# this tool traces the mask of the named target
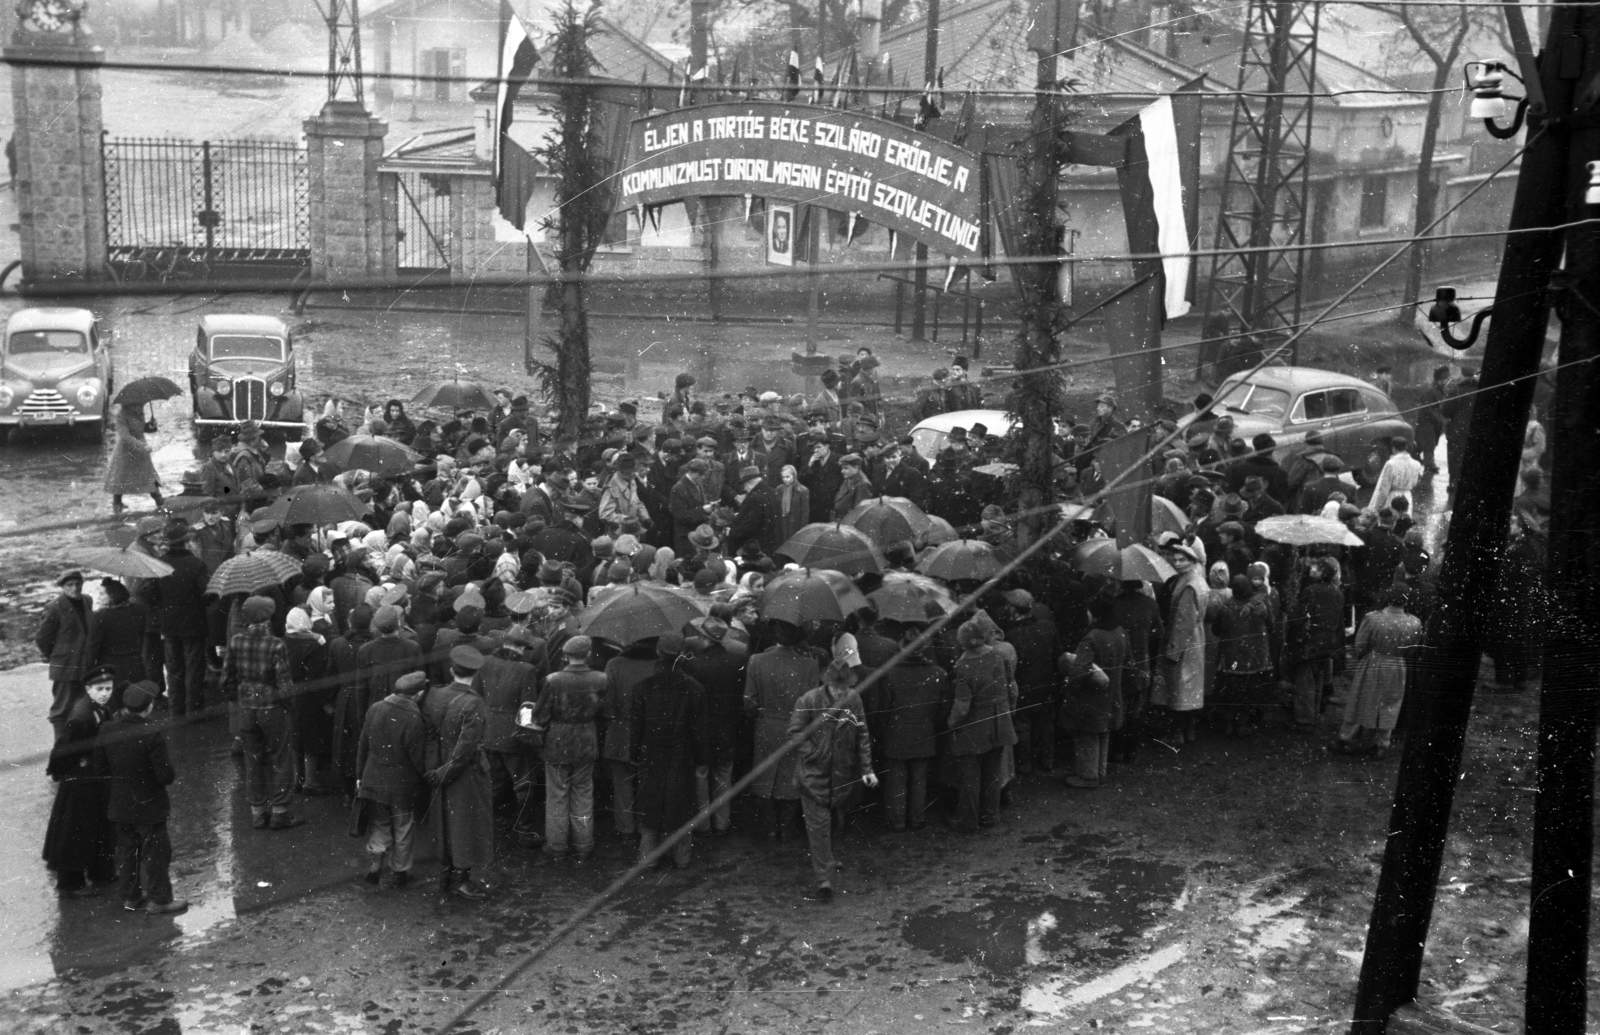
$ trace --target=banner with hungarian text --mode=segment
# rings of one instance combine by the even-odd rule
[[[752,195],[854,213],[926,245],[934,251],[962,258],[978,256],[980,236],[979,155],[897,123],[845,110],[772,101],[745,101],[695,106],[637,119],[632,123],[626,158],[621,167],[618,205],[627,208],[656,205],[689,197]]]

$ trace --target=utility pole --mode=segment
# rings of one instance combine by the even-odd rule
[[[702,246],[707,273],[708,303],[713,321],[721,321],[723,303],[721,278],[717,275],[720,265],[721,198],[708,196],[700,200]],[[708,27],[710,0],[690,0],[690,75],[708,68]],[[727,98],[717,95],[717,102]],[[693,83],[689,92],[693,99]]]
[[[1594,226],[1579,226],[1565,232],[1566,268],[1552,295],[1562,322],[1554,403],[1549,416],[1553,456],[1548,561],[1549,609],[1540,701],[1525,1018],[1526,1030],[1544,1035],[1580,1035],[1586,1030],[1588,959],[1593,860],[1593,825],[1597,697],[1600,687],[1600,511],[1600,369],[1600,235]],[[1566,171],[1566,217],[1571,222],[1593,217],[1600,208],[1585,201],[1589,162],[1600,160],[1600,130],[1593,122],[1597,95],[1592,85],[1578,97]],[[1582,28],[1584,61],[1578,82],[1590,82],[1600,68],[1594,14],[1578,18]]]
[[[1566,219],[1571,150],[1568,130],[1552,121],[1569,117],[1576,84],[1600,27],[1591,18],[1588,44],[1547,51],[1539,75],[1549,112],[1531,114],[1496,293],[1493,321],[1488,336],[1438,592],[1439,605],[1430,623],[1411,700],[1414,722],[1406,737],[1355,1002],[1351,1035],[1385,1032],[1391,1013],[1415,999],[1485,634],[1495,605],[1495,589],[1526,422],[1548,324],[1547,286],[1562,253],[1562,233],[1546,230]],[[1581,6],[1562,2],[1553,9],[1550,39],[1577,43]],[[1536,980],[1534,958],[1529,952],[1529,1031],[1582,1032],[1582,1006],[1574,1029],[1535,1026],[1531,1007]],[[1570,731],[1551,739],[1551,750],[1572,750]],[[1575,868],[1572,895],[1588,895],[1587,868],[1580,882]],[[1535,886],[1551,876],[1535,864]],[[1579,984],[1586,945],[1579,945]],[[1586,751],[1592,749],[1594,730],[1588,726]],[[1569,962],[1559,974],[1564,982],[1572,972]],[[1570,470],[1563,479],[1593,474]],[[1541,766],[1547,755],[1541,734]],[[1592,330],[1582,340],[1592,345]]]
[[[861,0],[860,5],[858,27],[858,58],[860,67],[870,76],[874,64],[879,56],[881,48],[881,31],[883,0]]]
[[[913,309],[911,337],[913,341],[926,341],[926,295],[928,279],[927,266],[929,255],[926,245],[918,243],[914,251],[916,267],[913,273]],[[940,0],[927,0],[927,33],[925,39],[924,64],[924,84],[932,84],[938,74]],[[1075,4],[1078,0],[1063,0]]]

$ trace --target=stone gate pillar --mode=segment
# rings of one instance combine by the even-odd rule
[[[373,116],[357,101],[329,101],[318,115],[302,123],[307,141],[311,267],[313,278],[378,277],[393,266],[394,234],[385,231],[379,168],[387,124]]]
[[[100,72],[105,53],[75,19],[45,28],[20,20],[3,55],[11,67],[14,115],[15,187],[18,210],[23,283],[26,288],[46,291],[51,282],[96,280],[106,276],[107,243]]]

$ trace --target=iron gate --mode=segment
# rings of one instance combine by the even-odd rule
[[[450,176],[407,170],[394,173],[397,183],[397,265],[400,271],[416,273],[450,270],[453,246],[452,185]]]
[[[301,268],[309,266],[309,207],[306,151],[296,140],[242,139],[200,141],[172,138],[107,138],[103,142],[109,258],[115,270],[128,279],[207,277],[220,266],[270,266]]]

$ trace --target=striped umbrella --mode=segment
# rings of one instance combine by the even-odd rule
[[[259,551],[252,554],[233,557],[222,562],[208,583],[207,592],[224,597],[239,593],[252,593],[258,590],[279,585],[302,571],[300,562],[284,554],[274,551]]]

